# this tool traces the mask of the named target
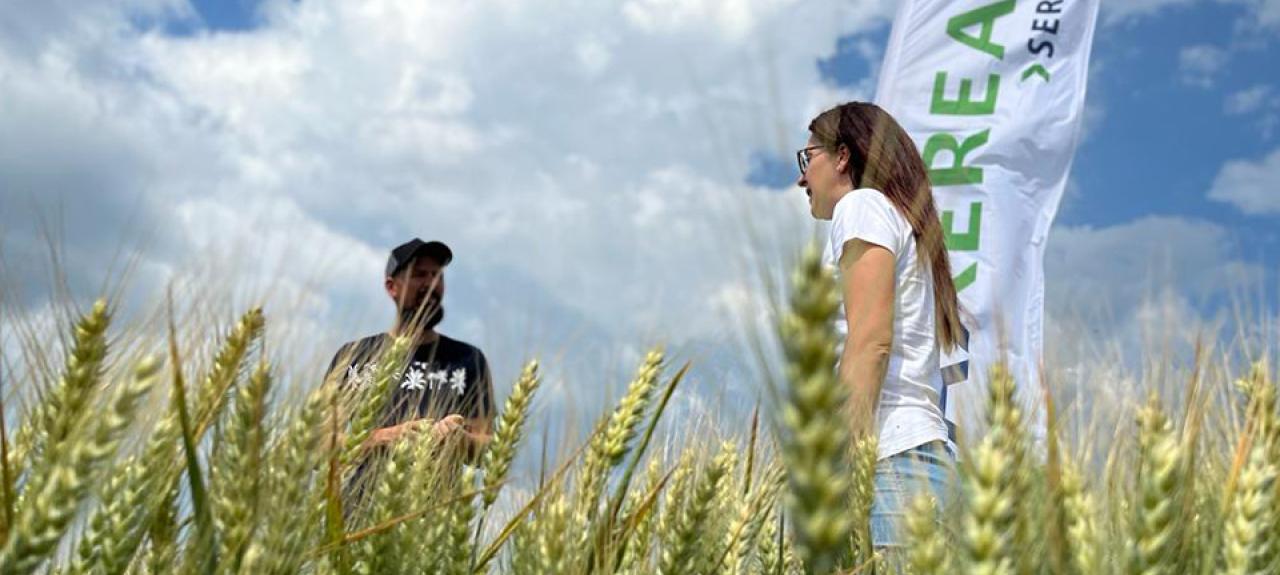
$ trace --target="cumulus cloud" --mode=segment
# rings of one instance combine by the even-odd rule
[[[743,302],[739,287],[757,273],[744,230],[763,227],[792,247],[810,233],[802,195],[744,185],[754,157],[795,147],[809,116],[844,99],[869,96],[869,82],[848,90],[825,85],[814,62],[835,52],[837,39],[882,25],[894,9],[888,0],[813,4],[796,0],[549,2],[266,1],[249,31],[171,34],[169,23],[199,20],[182,0],[94,3],[51,2],[6,16],[0,30],[0,188],[8,258],[30,261],[43,250],[38,228],[20,208],[62,214],[71,278],[88,295],[100,285],[101,266],[133,231],[146,238],[137,290],[156,294],[174,273],[203,268],[272,294],[276,316],[287,315],[306,340],[319,347],[381,329],[391,317],[378,272],[387,249],[413,235],[449,241],[458,256],[451,270],[445,331],[485,346],[502,376],[513,376],[519,362],[535,352],[605,358],[626,370],[648,342],[665,341],[711,354],[734,326],[724,318]],[[637,348],[626,353],[608,350],[624,342]]]
[[[1259,160],[1232,160],[1223,165],[1213,183],[1208,195],[1212,199],[1230,204],[1246,214],[1255,215],[1280,214],[1280,148]]]
[[[1214,86],[1220,73],[1229,61],[1229,54],[1227,50],[1213,45],[1205,44],[1200,44],[1185,47],[1180,50],[1178,62],[1180,78],[1183,83],[1203,88],[1210,88]]]
[[[1254,294],[1264,291],[1268,280],[1262,266],[1239,257],[1241,240],[1221,225],[1197,218],[1150,216],[1114,226],[1058,226],[1052,232],[1045,258],[1046,288],[1046,362],[1053,369],[1061,370],[1065,378],[1099,376],[1110,368],[1117,373],[1138,371],[1150,361],[1167,364],[1192,357],[1198,336],[1210,343],[1229,333],[1222,332],[1225,310],[1242,305],[1251,307]]]
[[[1058,226],[1052,232],[1045,258],[1047,299],[1059,315],[1078,310],[1088,313],[1120,313],[1137,308],[1141,301],[1159,294],[1159,286],[1173,285],[1191,298],[1206,299],[1242,282],[1255,281],[1260,270],[1237,260],[1238,242],[1224,226],[1204,220],[1169,216],[1148,216],[1123,224],[1104,227],[1086,226]]]

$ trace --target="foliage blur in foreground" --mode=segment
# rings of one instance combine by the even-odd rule
[[[374,383],[359,389],[320,384],[297,406],[271,399],[278,372],[261,349],[265,315],[253,309],[220,336],[211,358],[187,358],[171,332],[169,345],[146,357],[110,336],[110,308],[100,301],[75,324],[64,355],[25,360],[31,371],[8,381],[37,382],[25,406],[6,406],[0,436],[0,575],[35,573],[362,573],[623,573],[636,574],[889,572],[890,565],[870,547],[868,529],[875,445],[850,435],[842,416],[846,396],[833,371],[835,337],[829,321],[839,302],[835,286],[811,249],[801,258],[778,330],[786,376],[769,409],[778,424],[722,431],[735,440],[717,444],[694,435],[679,453],[650,449],[659,420],[686,369],[670,369],[660,351],[648,353],[619,403],[598,420],[589,439],[531,489],[513,496],[510,510],[495,504],[510,478],[540,383],[537,363],[527,364],[499,414],[493,442],[466,466],[452,442],[421,434],[374,455],[362,448],[407,346],[389,345]],[[1213,387],[1196,368],[1178,397],[1153,395],[1117,429],[1105,453],[1091,452],[1059,429],[1051,406],[1048,445],[1032,445],[1008,372],[992,371],[985,432],[963,444],[954,505],[937,519],[937,503],[924,496],[913,500],[905,523],[909,545],[893,564],[913,573],[1280,573],[1280,432],[1274,383],[1262,362],[1227,386]],[[343,497],[354,468],[368,465],[362,497]]]

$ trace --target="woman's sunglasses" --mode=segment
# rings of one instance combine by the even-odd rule
[[[810,162],[815,150],[820,151],[822,150],[822,146],[812,146],[801,149],[796,152],[796,156],[801,175],[804,175],[807,171]]]

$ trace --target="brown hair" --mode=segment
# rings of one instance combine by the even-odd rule
[[[883,194],[910,223],[919,252],[923,254],[922,265],[927,261],[932,273],[935,301],[936,331],[944,350],[950,351],[963,338],[960,317],[960,310],[941,225],[933,197],[926,167],[913,141],[892,116],[873,103],[849,102],[821,113],[810,123],[809,129],[818,143],[834,157],[843,145],[850,153],[847,171],[855,188],[873,188]]]

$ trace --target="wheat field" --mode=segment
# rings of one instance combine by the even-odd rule
[[[209,358],[189,358],[179,349],[179,326],[157,349],[113,337],[111,307],[100,300],[63,336],[67,349],[49,352],[12,380],[35,386],[24,406],[5,405],[0,436],[0,574],[246,573],[259,574],[888,573],[899,569],[918,574],[1139,573],[1143,574],[1280,573],[1280,433],[1275,386],[1265,362],[1232,376],[1207,377],[1208,369],[1168,375],[1173,382],[1126,414],[1105,443],[1065,433],[1050,405],[1048,445],[1033,446],[1008,372],[992,371],[984,432],[962,442],[953,503],[940,515],[931,497],[912,500],[904,536],[910,543],[894,561],[870,546],[868,526],[875,455],[874,441],[850,436],[843,415],[845,396],[833,370],[837,289],[811,249],[797,265],[776,334],[786,366],[774,400],[753,423],[665,454],[654,448],[655,430],[689,366],[672,365],[659,349],[647,354],[617,405],[599,417],[590,435],[508,510],[495,503],[508,485],[515,456],[529,447],[527,426],[541,382],[538,363],[527,364],[502,405],[491,444],[468,465],[460,464],[456,445],[419,434],[366,463],[377,471],[362,499],[344,498],[343,483],[367,455],[361,450],[408,348],[403,340],[385,350],[374,384],[353,390],[326,381],[297,402],[274,401],[283,367],[269,363],[263,345],[266,315],[256,308],[217,333],[180,335],[217,339]]]

